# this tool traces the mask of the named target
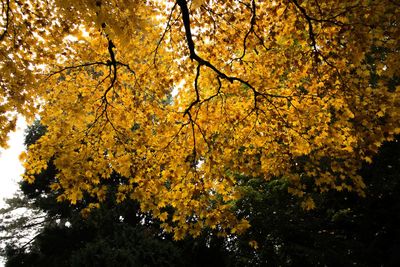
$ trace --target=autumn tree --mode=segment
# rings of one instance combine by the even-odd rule
[[[99,208],[90,213],[81,213],[85,206],[81,203],[73,205],[68,201],[61,202],[57,201],[58,193],[51,190],[49,186],[54,182],[57,171],[50,161],[47,168],[35,176],[34,182],[20,181],[20,193],[7,201],[7,207],[0,210],[0,239],[1,243],[0,256],[5,258],[5,267],[22,266],[230,266],[229,255],[222,238],[217,238],[208,231],[204,231],[201,236],[195,239],[190,238],[177,242],[173,242],[173,234],[166,234],[159,226],[161,221],[153,219],[148,213],[142,213],[137,202],[133,200],[128,200],[116,205],[116,198],[115,191],[122,178],[114,172],[109,179],[101,181],[109,185],[108,196]],[[28,146],[36,142],[47,130],[36,120],[26,131],[25,145]],[[90,202],[90,196],[86,195],[81,202]]]
[[[99,208],[83,217],[80,211],[84,208],[85,204],[72,205],[68,202],[56,202],[57,194],[49,188],[57,172],[51,163],[43,173],[36,176],[32,184],[25,181],[21,182],[22,195],[9,200],[10,208],[0,210],[0,241],[8,246],[6,251],[0,251],[0,255],[6,256],[6,266],[201,266],[348,266],[352,265],[367,266],[397,266],[400,260],[398,256],[400,236],[398,228],[400,221],[400,198],[397,193],[400,186],[400,144],[397,137],[395,141],[384,143],[378,155],[374,157],[373,164],[363,164],[360,174],[368,186],[365,198],[359,198],[355,192],[331,192],[321,195],[313,192],[317,207],[311,211],[305,211],[294,196],[287,193],[288,182],[277,178],[267,181],[251,177],[237,176],[242,198],[234,204],[233,209],[239,218],[247,218],[252,226],[245,234],[237,235],[231,234],[225,238],[216,237],[218,232],[206,228],[198,238],[188,237],[178,242],[171,242],[173,236],[164,233],[159,227],[159,223],[148,215],[140,212],[138,203],[130,200],[115,206],[115,185],[122,181],[114,174],[107,180],[101,181],[110,185],[108,196]],[[29,130],[25,140],[28,145],[36,141],[44,132],[44,128],[36,122]],[[9,215],[11,210],[20,207],[27,208],[23,215],[17,218]],[[90,201],[86,195],[81,202]],[[29,229],[36,229],[36,233],[32,233]]]
[[[16,266],[176,266],[187,266],[187,260],[182,254],[182,250],[179,245],[172,242],[172,236],[163,234],[159,227],[159,223],[146,214],[140,212],[138,203],[132,200],[117,206],[115,204],[116,199],[113,190],[117,187],[120,177],[114,173],[109,180],[102,181],[110,185],[109,196],[100,209],[88,214],[81,214],[84,204],[74,205],[67,201],[57,202],[58,194],[50,189],[49,185],[53,182],[57,172],[53,164],[49,162],[48,167],[39,174],[35,175],[35,180],[32,184],[25,181],[20,182],[20,194],[11,199],[7,200],[8,207],[0,210],[0,222],[2,226],[0,238],[2,245],[0,255],[6,258],[5,266],[9,267]],[[25,144],[28,146],[34,143],[45,133],[45,128],[36,120],[26,131]],[[83,201],[90,202],[90,196],[86,196]],[[23,213],[15,214],[20,209],[24,209]]]
[[[80,202],[87,193],[94,199],[86,208],[96,208],[104,201],[109,187],[102,183],[116,173],[125,179],[118,187],[116,195],[119,202],[129,199],[139,201],[141,210],[164,222],[163,228],[180,239],[187,234],[198,236],[203,228],[217,229],[221,234],[240,233],[250,226],[246,218],[238,218],[232,211],[232,206],[241,197],[237,175],[269,180],[276,177],[289,183],[288,192],[301,199],[303,208],[310,209],[316,206],[310,192],[340,191],[345,190],[365,195],[365,184],[357,171],[363,162],[370,162],[382,143],[400,133],[399,98],[399,4],[395,1],[346,0],[210,1],[198,0],[138,1],[134,0],[32,1],[2,0],[1,5],[0,34],[1,102],[0,114],[1,142],[4,146],[7,133],[15,127],[15,116],[20,113],[31,120],[37,114],[47,129],[46,134],[21,157],[27,170],[25,179],[30,182],[52,161],[59,172],[52,186],[60,201],[68,200],[73,204]]]

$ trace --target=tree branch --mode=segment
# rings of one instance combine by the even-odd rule
[[[112,68],[113,78],[112,76],[111,82],[107,89],[105,91],[103,96],[103,100],[108,104],[107,95],[109,91],[113,88],[115,83],[117,79],[117,62],[115,58],[115,54],[113,50],[114,47],[115,49],[115,46],[112,41],[112,40],[107,37],[108,41],[108,50],[111,60],[112,61],[107,61],[107,65],[111,67],[109,68]]]
[[[171,27],[170,23],[171,23],[173,13],[176,7],[177,3],[175,3],[171,10],[169,17],[167,21],[167,24],[165,29],[160,39],[157,44],[156,49],[155,48],[154,53],[153,63],[156,67],[156,61],[158,50],[167,32]]]
[[[318,56],[318,51],[316,42],[315,35],[312,22],[313,18],[308,15],[306,11],[297,1],[298,0],[291,0],[291,1],[299,10],[307,21],[308,25],[309,36],[311,41],[311,44],[316,62],[318,62],[319,61]]]
[[[8,31],[9,22],[9,18],[11,10],[10,5],[10,0],[7,0],[6,3],[6,15],[5,24],[4,28],[5,28],[3,33],[0,36],[0,41],[2,41],[6,35]],[[4,7],[4,3],[2,3],[3,5],[3,9]]]
[[[277,94],[262,93],[258,92],[250,83],[240,78],[233,76],[229,76],[221,71],[216,67],[208,61],[198,56],[195,50],[195,45],[192,36],[190,22],[190,16],[189,11],[186,0],[177,0],[177,3],[180,7],[182,16],[182,20],[184,25],[187,44],[189,49],[190,58],[198,62],[200,66],[206,66],[215,72],[219,77],[228,81],[232,83],[236,81],[242,83],[253,91],[254,97],[254,103],[256,109],[257,107],[257,97],[261,95],[265,97],[289,98],[289,96],[275,95]],[[188,108],[185,113],[188,114]],[[190,109],[194,104],[192,103]],[[196,88],[196,82],[195,85]],[[198,92],[195,93],[198,94]]]

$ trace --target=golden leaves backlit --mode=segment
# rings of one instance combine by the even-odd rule
[[[6,134],[15,127],[11,113],[16,112],[32,118],[37,112],[47,129],[46,134],[30,148],[25,158],[26,178],[30,181],[52,160],[59,171],[57,182],[52,188],[61,192],[60,198],[76,203],[87,193],[101,203],[106,198],[108,187],[103,183],[114,173],[121,175],[116,196],[118,203],[130,198],[140,201],[142,209],[160,220],[166,232],[174,232],[176,240],[187,234],[197,236],[204,227],[216,229],[222,234],[242,232],[249,227],[247,221],[234,215],[231,208],[240,196],[240,185],[236,179],[238,175],[268,179],[279,177],[290,182],[290,192],[301,198],[304,209],[312,209],[315,205],[308,191],[354,190],[362,195],[365,186],[357,171],[363,161],[369,162],[382,143],[400,133],[399,48],[399,9],[390,1],[201,1],[114,1],[74,1],[36,2],[27,6],[10,1],[14,14],[0,47],[1,91],[0,118],[1,134],[0,143],[4,146]],[[185,3],[189,3],[190,26],[183,18]],[[86,211],[97,207],[99,203],[91,203]],[[1,24],[4,32],[5,19],[4,15]],[[7,12],[3,3],[2,15]]]

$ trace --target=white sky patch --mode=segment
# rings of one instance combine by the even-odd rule
[[[175,85],[171,93],[172,97],[174,98],[178,95],[179,91],[183,89],[186,83],[185,80],[181,80],[176,86]]]
[[[9,134],[9,142],[8,140],[9,148],[7,149],[0,149],[0,208],[3,208],[5,205],[4,198],[11,198],[18,188],[18,182],[21,178],[21,173],[23,175],[24,169],[18,158],[21,152],[25,150],[24,143],[24,130],[26,129],[27,125],[23,118],[19,118],[17,122],[17,130]]]
[[[76,42],[78,41],[78,37],[71,35],[67,35],[69,36],[64,37],[63,41]]]

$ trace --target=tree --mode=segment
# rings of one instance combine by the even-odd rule
[[[399,254],[400,250],[400,233],[398,227],[400,223],[400,199],[397,193],[400,186],[400,144],[398,136],[394,141],[385,143],[375,157],[373,164],[364,164],[359,173],[368,186],[365,198],[360,198],[353,192],[331,192],[327,194],[314,196],[317,204],[315,209],[311,211],[306,211],[302,209],[297,201],[287,193],[288,183],[281,180],[264,181],[242,177],[244,197],[238,202],[236,209],[241,216],[246,216],[252,226],[245,234],[237,238],[232,238],[226,245],[232,252],[234,266],[389,266],[397,266],[400,262]]]
[[[348,266],[352,265],[365,266],[397,266],[400,261],[398,257],[400,234],[397,227],[400,222],[400,201],[398,193],[400,182],[400,153],[398,137],[393,142],[385,143],[376,157],[373,164],[365,164],[359,173],[368,185],[366,198],[361,199],[353,192],[332,192],[322,195],[316,195],[317,208],[312,211],[305,211],[294,197],[287,193],[288,182],[277,179],[270,181],[245,177],[237,177],[241,184],[242,199],[236,202],[234,209],[238,217],[246,217],[253,226],[243,235],[230,235],[226,238],[217,238],[217,232],[203,230],[201,236],[195,239],[187,238],[180,242],[172,242],[172,237],[159,229],[159,224],[147,215],[140,212],[138,204],[130,200],[115,206],[115,195],[112,191],[101,207],[83,218],[80,213],[85,205],[72,205],[67,202],[61,203],[56,201],[57,196],[48,188],[57,172],[51,163],[45,172],[35,177],[34,183],[30,184],[25,181],[21,183],[22,195],[7,201],[13,209],[24,207],[31,211],[16,219],[2,220],[1,238],[8,246],[6,251],[1,253],[7,257],[6,266],[197,266]],[[26,138],[26,145],[34,143],[46,130],[36,121],[29,129]],[[11,209],[3,210],[0,214],[7,214]],[[21,243],[27,236],[31,236],[26,243]],[[120,179],[114,174],[111,179]],[[36,220],[31,218],[36,214]]]
[[[68,202],[57,202],[57,194],[48,186],[53,182],[57,172],[51,161],[42,173],[36,175],[34,183],[24,181],[20,183],[21,194],[7,201],[10,207],[2,210],[3,219],[2,239],[7,245],[1,255],[6,256],[6,266],[128,266],[183,266],[184,259],[178,246],[172,243],[171,238],[162,233],[156,221],[152,220],[149,216],[140,212],[138,204],[133,201],[127,201],[116,207],[114,194],[110,192],[110,196],[99,209],[83,217],[82,210],[85,205],[72,205]],[[25,144],[28,146],[35,143],[47,130],[36,120],[26,133]],[[24,207],[24,214],[16,218],[11,212]],[[120,177],[114,173],[111,178],[117,185]],[[88,195],[84,201],[90,201]]]
[[[2,70],[1,85],[1,144],[5,143],[6,135],[14,126],[13,116],[16,112],[31,118],[38,113],[48,132],[22,156],[27,172],[24,179],[33,183],[35,174],[41,173],[51,160],[59,171],[52,187],[60,201],[66,199],[76,205],[87,193],[94,199],[87,209],[99,206],[111,188],[102,184],[115,173],[123,177],[116,194],[118,202],[128,199],[139,200],[141,210],[164,222],[163,228],[180,240],[186,233],[197,237],[203,228],[218,229],[221,234],[242,232],[250,226],[245,218],[237,218],[231,208],[240,197],[238,174],[268,180],[278,177],[289,182],[288,191],[301,199],[305,210],[315,207],[311,192],[325,192],[331,189],[353,191],[364,196],[365,184],[357,171],[363,162],[370,162],[382,143],[400,133],[399,92],[399,8],[395,1],[346,0],[212,1],[197,0],[141,1],[106,0],[88,1],[26,1],[4,0],[1,4],[0,66]]]
[[[116,206],[115,184],[121,182],[121,177],[114,173],[109,180],[101,182],[110,184],[109,195],[99,208],[89,213],[82,213],[85,207],[83,204],[73,205],[67,201],[57,202],[57,194],[48,187],[54,181],[57,171],[51,161],[42,173],[35,175],[35,180],[32,184],[25,181],[20,182],[21,193],[8,201],[9,207],[0,211],[2,227],[0,239],[4,242],[4,250],[0,251],[0,255],[6,257],[6,267],[21,266],[205,266],[224,265],[221,257],[225,253],[221,242],[217,243],[220,251],[213,251],[216,242],[207,237],[206,232],[203,238],[194,239],[188,239],[183,242],[172,242],[172,235],[165,233],[159,226],[160,222],[141,212],[138,203],[132,200],[127,200]],[[26,133],[25,144],[29,145],[35,143],[47,130],[36,120]],[[25,212],[16,218],[15,211],[23,208]],[[90,202],[90,196],[85,195],[83,202]]]

